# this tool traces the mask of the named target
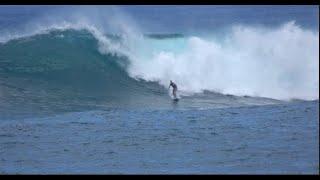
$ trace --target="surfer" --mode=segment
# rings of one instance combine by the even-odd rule
[[[171,85],[173,88],[173,89],[172,93],[175,99],[178,97],[176,97],[177,85],[170,80],[169,90]]]

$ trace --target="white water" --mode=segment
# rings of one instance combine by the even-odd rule
[[[302,28],[293,22],[289,22],[277,28],[267,29],[259,27],[236,25],[218,41],[213,38],[197,36],[173,39],[165,39],[161,40],[144,38],[141,32],[132,19],[117,10],[106,17],[97,12],[90,11],[90,18],[85,15],[80,15],[77,11],[67,18],[63,16],[53,18],[49,16],[28,24],[28,31],[20,32],[11,32],[1,35],[0,42],[6,42],[12,39],[44,33],[54,30],[76,29],[77,30],[86,29],[98,40],[100,53],[113,53],[128,56],[131,62],[127,72],[131,77],[144,79],[150,81],[157,81],[166,88],[170,80],[176,82],[180,91],[187,93],[200,92],[204,90],[210,90],[225,94],[259,96],[280,99],[290,99],[294,98],[310,100],[319,99],[319,39],[318,32],[313,32]],[[122,35],[124,41],[116,43],[108,39],[104,34],[110,31],[117,32]],[[209,36],[214,37],[214,32]]]
[[[224,40],[219,42],[214,40],[197,37],[189,37],[184,40],[154,40],[157,41],[167,41],[167,44],[163,43],[163,47],[168,47],[173,46],[171,50],[167,49],[162,50],[158,47],[148,49],[148,53],[152,56],[145,57],[144,53],[137,55],[139,59],[132,58],[132,65],[129,70],[129,74],[134,77],[136,76],[151,81],[159,81],[165,88],[170,80],[176,82],[181,90],[189,92],[200,92],[204,90],[211,90],[225,94],[259,96],[280,99],[289,99],[293,98],[313,100],[319,98],[318,94],[319,88],[319,37],[316,33],[302,29],[293,22],[289,22],[276,29],[264,29],[252,27],[236,26],[233,28],[230,34],[226,34]]]

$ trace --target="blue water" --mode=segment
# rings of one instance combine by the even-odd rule
[[[319,174],[319,81],[318,77],[319,41],[319,10],[317,6],[81,6],[0,6],[0,173],[5,174],[97,173],[130,174],[241,174],[253,173],[260,174]],[[172,102],[168,88],[169,79],[177,82],[180,102]]]
[[[147,174],[317,174],[319,170],[319,101],[309,102],[262,106],[250,106],[238,108],[225,108],[205,110],[145,110],[111,109],[103,111],[96,111],[72,113],[45,118],[1,121],[0,126],[1,147],[0,152],[1,161],[0,172],[6,174]]]

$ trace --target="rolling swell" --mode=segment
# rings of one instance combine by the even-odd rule
[[[5,118],[14,116],[24,116],[46,115],[55,114],[61,112],[92,110],[108,108],[183,108],[209,108],[238,106],[249,105],[261,105],[282,102],[277,100],[258,97],[225,95],[208,91],[201,93],[197,93],[186,96],[177,104],[171,102],[167,90],[164,86],[160,85],[156,82],[137,78],[133,78],[128,75],[128,68],[131,64],[127,56],[109,53],[101,53],[99,50],[99,43],[95,37],[89,32],[85,30],[72,30],[58,30],[47,33],[16,39],[0,45],[0,112],[1,118]],[[105,35],[112,41],[118,41],[121,37],[114,35]],[[156,35],[155,39],[172,38],[180,38],[180,36],[169,37],[166,35],[160,37]]]
[[[166,91],[156,83],[152,83],[141,80],[136,80],[128,76],[124,68],[130,64],[126,58],[110,54],[99,54],[96,40],[87,31],[81,31],[67,30],[65,31],[54,31],[47,34],[38,35],[14,40],[8,42],[0,45],[0,70],[1,104],[2,114],[10,113],[10,109],[14,110],[19,107],[27,111],[37,109],[42,109],[48,111],[70,111],[86,109],[109,106],[115,107],[136,106],[158,102],[166,96]]]

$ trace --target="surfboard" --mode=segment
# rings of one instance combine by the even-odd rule
[[[168,94],[171,98],[173,100],[171,101],[178,102],[180,98],[178,95],[175,97],[172,95],[170,90],[169,89]]]

